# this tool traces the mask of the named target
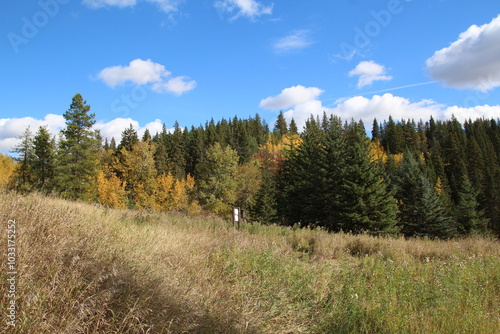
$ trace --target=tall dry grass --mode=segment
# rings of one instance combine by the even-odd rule
[[[211,218],[153,214],[123,210],[110,210],[94,205],[70,202],[38,195],[21,196],[3,192],[0,196],[0,217],[3,227],[9,219],[16,219],[18,226],[18,247],[17,326],[11,329],[3,320],[0,329],[11,333],[374,333],[495,333],[500,325],[500,249],[498,241],[478,237],[452,241],[411,240],[372,237],[364,235],[330,234],[320,230],[289,229],[276,226],[244,225],[239,232],[223,221]],[[0,247],[5,248],[6,237],[3,232]],[[5,279],[6,271],[2,269],[1,280]],[[3,294],[2,305],[9,301]]]

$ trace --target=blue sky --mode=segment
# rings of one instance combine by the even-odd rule
[[[183,126],[200,125],[211,119],[254,116],[257,112],[271,125],[281,110],[300,125],[312,114],[334,113],[344,118],[362,119],[369,130],[374,117],[383,121],[391,114],[395,119],[448,118],[454,115],[461,120],[471,117],[500,118],[500,2],[488,0],[308,0],[32,0],[20,1],[9,0],[0,2],[0,152],[5,154],[28,125],[34,133],[40,125],[47,124],[54,135],[65,125],[62,115],[68,108],[74,94],[81,93],[96,115],[96,126],[105,137],[120,139],[120,133],[131,123],[142,133],[146,127],[156,134],[164,122],[170,129],[176,120]]]

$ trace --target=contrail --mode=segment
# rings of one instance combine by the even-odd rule
[[[381,90],[369,92],[363,94],[359,94],[357,95],[361,95],[374,94],[384,92],[396,90],[400,89],[413,87],[431,84],[438,82],[436,81],[428,81],[430,82],[426,82],[420,83],[407,85]]]
[[[357,96],[361,96],[386,92],[391,91],[407,88],[408,88],[425,85],[436,83],[438,81],[427,81],[429,82],[425,82],[419,83],[406,85],[380,90],[362,93],[348,96],[341,98],[348,98]],[[322,100],[325,101],[342,99],[340,98],[330,98]]]

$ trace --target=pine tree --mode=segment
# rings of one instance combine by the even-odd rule
[[[56,176],[56,186],[65,198],[90,200],[95,198],[97,188],[98,159],[97,154],[99,144],[96,135],[92,128],[95,122],[93,113],[90,113],[90,105],[87,105],[80,94],[76,94],[73,98],[70,107],[63,116],[66,121],[66,128],[62,130],[57,159]]]
[[[23,192],[27,192],[32,190],[34,181],[33,180],[34,177],[32,168],[34,156],[33,147],[33,135],[29,126],[20,137],[17,138],[21,141],[13,148],[12,153],[17,153],[18,155],[16,159],[17,163],[15,172],[16,184],[16,190]]]
[[[34,157],[32,163],[32,167],[35,180],[35,184],[37,188],[47,191],[51,190],[56,167],[56,147],[55,140],[51,137],[47,127],[40,127],[34,138],[33,145],[33,151]]]

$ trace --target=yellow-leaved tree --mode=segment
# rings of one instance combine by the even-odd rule
[[[4,189],[10,187],[12,181],[12,177],[16,167],[15,161],[10,157],[6,155],[0,154],[0,189]]]
[[[122,209],[126,208],[126,196],[128,192],[125,189],[126,183],[121,180],[113,173],[106,175],[105,171],[100,171],[97,178],[98,184],[98,199],[99,203],[107,207],[113,208]]]
[[[144,210],[147,209],[155,209],[156,205],[155,201],[156,185],[156,180],[157,172],[155,166],[154,155],[156,145],[148,140],[139,142],[133,145],[131,150],[121,149],[122,158],[122,162],[118,167],[124,178],[127,183],[127,190],[130,191],[130,195],[136,209]]]

